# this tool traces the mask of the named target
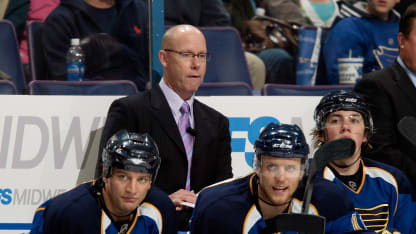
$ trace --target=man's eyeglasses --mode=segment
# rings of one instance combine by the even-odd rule
[[[168,49],[164,49],[164,51],[168,52],[172,52],[178,54],[183,58],[187,60],[190,60],[195,57],[199,60],[205,62],[210,60],[211,56],[209,53],[200,53],[196,54],[191,52],[184,52]]]

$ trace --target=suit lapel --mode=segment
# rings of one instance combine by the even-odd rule
[[[410,78],[406,72],[400,65],[396,60],[392,67],[395,73],[395,79],[397,83],[399,89],[403,92],[405,96],[407,96],[412,103],[416,103],[416,88],[410,79]]]
[[[174,119],[172,112],[166,99],[159,86],[157,86],[151,90],[150,101],[154,117],[160,125],[161,127],[170,138],[185,156],[186,158],[186,153],[184,147],[178,127]]]
[[[204,143],[203,142],[203,136],[204,128],[204,123],[206,123],[206,118],[207,118],[203,113],[203,112],[201,108],[201,104],[198,100],[194,99],[193,109],[194,113],[195,131],[196,131],[194,144],[193,151],[193,157],[199,155],[205,155],[200,151],[204,149],[203,148]]]

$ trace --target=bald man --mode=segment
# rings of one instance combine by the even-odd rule
[[[102,146],[110,136],[121,129],[141,133],[149,133],[159,147],[162,162],[155,185],[168,193],[178,212],[179,216],[178,223],[186,226],[179,226],[179,231],[187,228],[187,219],[191,214],[191,210],[184,206],[183,202],[196,203],[196,193],[206,186],[228,178],[232,178],[230,136],[228,119],[220,113],[195,99],[194,95],[201,83],[205,74],[207,61],[210,56],[207,51],[205,37],[198,29],[190,25],[179,25],[169,29],[164,35],[162,41],[162,48],[159,52],[159,58],[164,70],[164,75],[159,84],[141,95],[125,97],[114,101],[109,110],[101,141]]]

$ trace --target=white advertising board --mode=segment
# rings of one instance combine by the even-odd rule
[[[91,179],[94,171],[97,154],[97,144],[100,138],[100,130],[104,125],[107,112],[112,101],[119,97],[87,96],[18,96],[0,96],[0,233],[19,233],[26,232],[30,227],[34,212],[39,205],[49,198],[71,188],[82,181]],[[229,118],[232,141],[232,163],[234,176],[240,176],[251,172],[251,159],[253,152],[253,144],[261,129],[270,122],[295,123],[302,128],[310,143],[310,133],[314,125],[313,118],[313,111],[321,97],[265,97],[261,96],[245,97],[196,97],[201,101],[216,109]]]

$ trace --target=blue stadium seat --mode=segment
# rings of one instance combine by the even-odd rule
[[[29,21],[27,28],[27,36],[29,64],[29,67],[32,80],[42,80],[46,79],[46,70],[44,62],[44,58],[42,53],[41,32],[41,27],[43,23],[40,21]]]
[[[352,85],[323,85],[309,86],[297,85],[275,84],[265,84],[262,89],[261,94],[264,96],[322,96],[326,95],[329,91],[341,90],[352,91],[354,86]]]
[[[122,96],[138,94],[139,92],[136,86],[132,81],[126,80],[100,81],[83,81],[79,82],[73,81],[60,81],[38,80],[34,80],[29,83],[29,90],[31,95],[99,95],[118,96]]]
[[[0,80],[0,95],[10,95],[17,94],[17,91],[15,85],[14,86],[13,82],[6,80]]]
[[[252,86],[251,80],[242,45],[238,31],[231,27],[200,27],[199,29],[202,31],[206,38],[207,42],[207,48],[211,55],[211,59],[207,64],[207,69],[204,82],[246,82],[251,88]]]
[[[205,82],[207,83],[202,83],[197,92],[196,91],[196,96],[251,96],[252,94],[252,89],[247,83],[243,82]]]
[[[6,20],[0,20],[0,70],[9,75],[12,81],[15,85],[18,93],[21,94],[25,91],[26,85],[23,69],[19,52],[18,47],[18,43],[14,26],[10,21]]]

